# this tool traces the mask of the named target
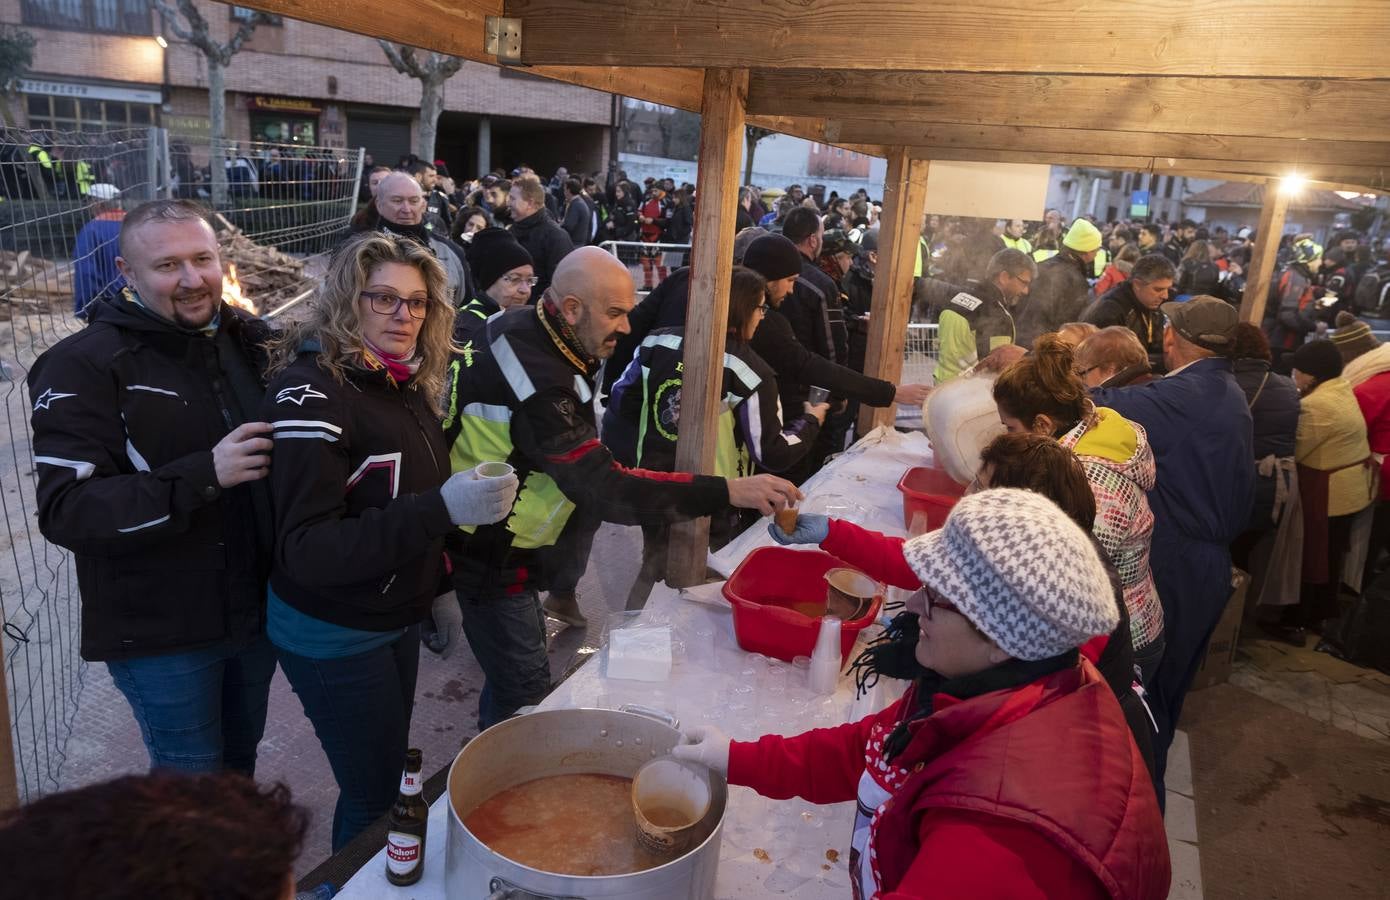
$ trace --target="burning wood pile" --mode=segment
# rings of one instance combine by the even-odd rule
[[[271,310],[312,289],[316,284],[304,274],[304,262],[269,246],[257,243],[222,216],[218,215],[220,254],[227,271],[224,279],[223,300],[258,314]]]
[[[72,271],[70,266],[58,264],[34,255],[28,250],[18,251],[0,251],[0,293],[7,301],[0,305],[0,320],[10,319],[17,305],[22,314],[45,312],[57,307],[71,306],[73,294]]]

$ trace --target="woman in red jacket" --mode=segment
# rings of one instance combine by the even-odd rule
[[[798,796],[819,804],[858,799],[850,862],[855,898],[1127,898],[1161,900],[1167,895],[1170,873],[1165,833],[1149,777],[1110,689],[1076,650],[1086,640],[1113,630],[1120,619],[1108,577],[1090,538],[1049,500],[1030,491],[997,488],[962,498],[942,529],[902,544],[902,586],[921,586],[908,605],[920,618],[914,657],[927,671],[897,704],[861,721],[788,738],[770,735],[752,743],[731,742],[713,727],[692,732],[695,741],[672,752],[725,772],[729,780],[775,798]]]

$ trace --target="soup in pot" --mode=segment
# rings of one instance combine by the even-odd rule
[[[635,818],[631,801],[632,778],[593,774],[569,774],[541,778],[509,788],[487,799],[463,819],[467,830],[491,850],[517,863],[545,872],[584,876],[604,876],[628,874],[649,869],[671,860],[646,851],[637,843]]]

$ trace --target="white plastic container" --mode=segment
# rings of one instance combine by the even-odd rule
[[[833,693],[838,682],[842,661],[840,642],[841,620],[833,616],[826,616],[822,619],[811,661],[809,672],[809,687],[812,692],[821,695],[829,695]]]

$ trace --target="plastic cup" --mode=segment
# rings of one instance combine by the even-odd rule
[[[473,471],[473,478],[478,479],[503,478],[511,474],[515,471],[513,466],[504,462],[484,462],[477,465]]]
[[[686,850],[695,834],[695,828],[708,812],[712,800],[708,772],[671,757],[659,757],[646,763],[637,771],[632,784],[632,802],[637,825],[637,840],[641,846],[656,853],[674,855]]]
[[[776,510],[775,519],[779,527],[785,535],[791,536],[796,530],[799,511],[797,506],[790,505],[780,510]]]

